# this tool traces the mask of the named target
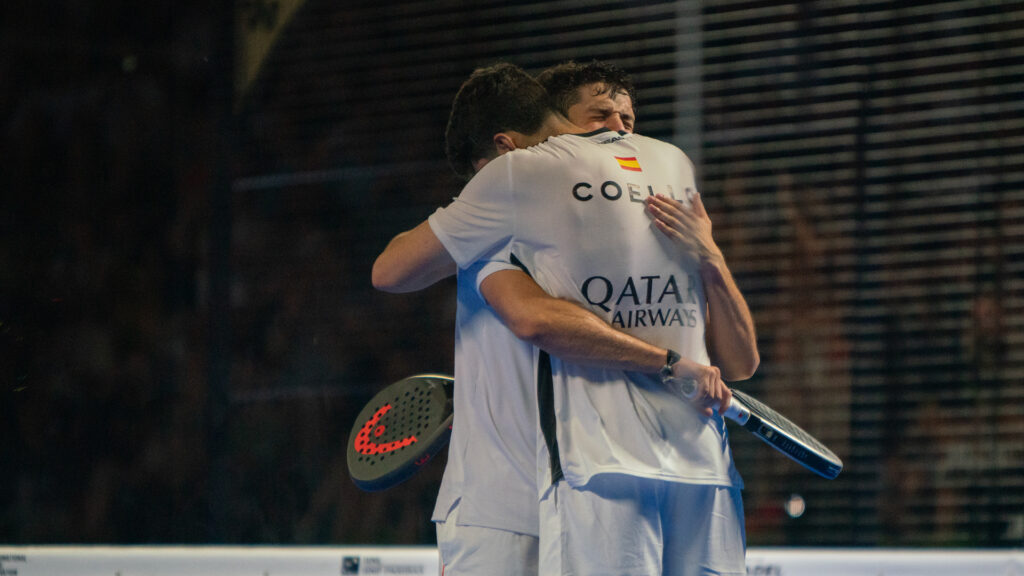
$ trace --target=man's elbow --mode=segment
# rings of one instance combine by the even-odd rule
[[[744,358],[738,359],[733,361],[727,374],[723,374],[725,380],[731,382],[747,380],[753,376],[759,366],[760,361],[759,354],[756,349]]]
[[[401,292],[400,276],[394,268],[394,266],[389,265],[385,256],[381,255],[375,261],[372,268],[371,281],[374,288],[381,291],[394,293]]]
[[[540,347],[546,342],[546,338],[549,332],[547,324],[542,318],[536,315],[521,314],[506,319],[506,324],[509,329],[518,339]]]

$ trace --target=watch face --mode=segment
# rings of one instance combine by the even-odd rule
[[[693,398],[696,394],[697,390],[697,384],[696,379],[686,378],[684,379],[678,380],[680,393],[687,399]]]

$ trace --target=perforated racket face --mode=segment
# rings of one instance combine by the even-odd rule
[[[751,416],[745,427],[773,447],[810,470],[828,479],[833,479],[840,473],[843,465],[841,459],[816,438],[776,411],[740,390],[732,389],[733,396],[749,409]]]
[[[407,479],[434,456],[447,443],[451,433],[453,377],[437,374],[422,374],[403,379],[389,386],[372,398],[357,417],[350,434],[347,449],[347,460],[351,477],[359,488],[371,491],[387,489]]]

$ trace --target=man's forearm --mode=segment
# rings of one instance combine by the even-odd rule
[[[712,224],[699,194],[691,197],[691,208],[687,208],[680,202],[662,195],[651,196],[646,199],[648,211],[652,216],[658,229],[681,248],[683,252],[700,259],[700,270],[708,305],[708,315],[706,341],[712,363],[720,368],[722,377],[730,381],[746,379],[753,375],[759,363],[753,319],[745,301],[736,284],[712,235]]]
[[[483,296],[516,336],[565,361],[604,368],[656,373],[665,365],[666,349],[646,342],[613,328],[596,315],[576,303],[551,297],[525,274],[518,271],[504,271],[495,273],[483,280],[480,287]]]
[[[393,238],[374,263],[372,271],[372,285],[379,290],[397,293],[417,291],[427,287],[446,277],[453,275],[457,270],[455,263],[428,224],[425,220],[420,225]]]
[[[720,368],[724,380],[731,381],[744,380],[752,376],[759,364],[759,354],[757,348],[755,327],[752,316],[745,300],[722,257],[701,258],[701,274],[708,303],[707,344],[712,363]]]
[[[666,349],[645,342],[612,327],[595,315],[576,304],[565,300],[552,299],[541,306],[543,322],[529,339],[534,345],[568,362],[605,368],[652,373],[658,372],[666,363]]]

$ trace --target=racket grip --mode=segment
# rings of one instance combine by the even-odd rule
[[[741,403],[737,399],[733,398],[722,416],[728,418],[741,425],[745,425],[750,417],[750,411]]]

